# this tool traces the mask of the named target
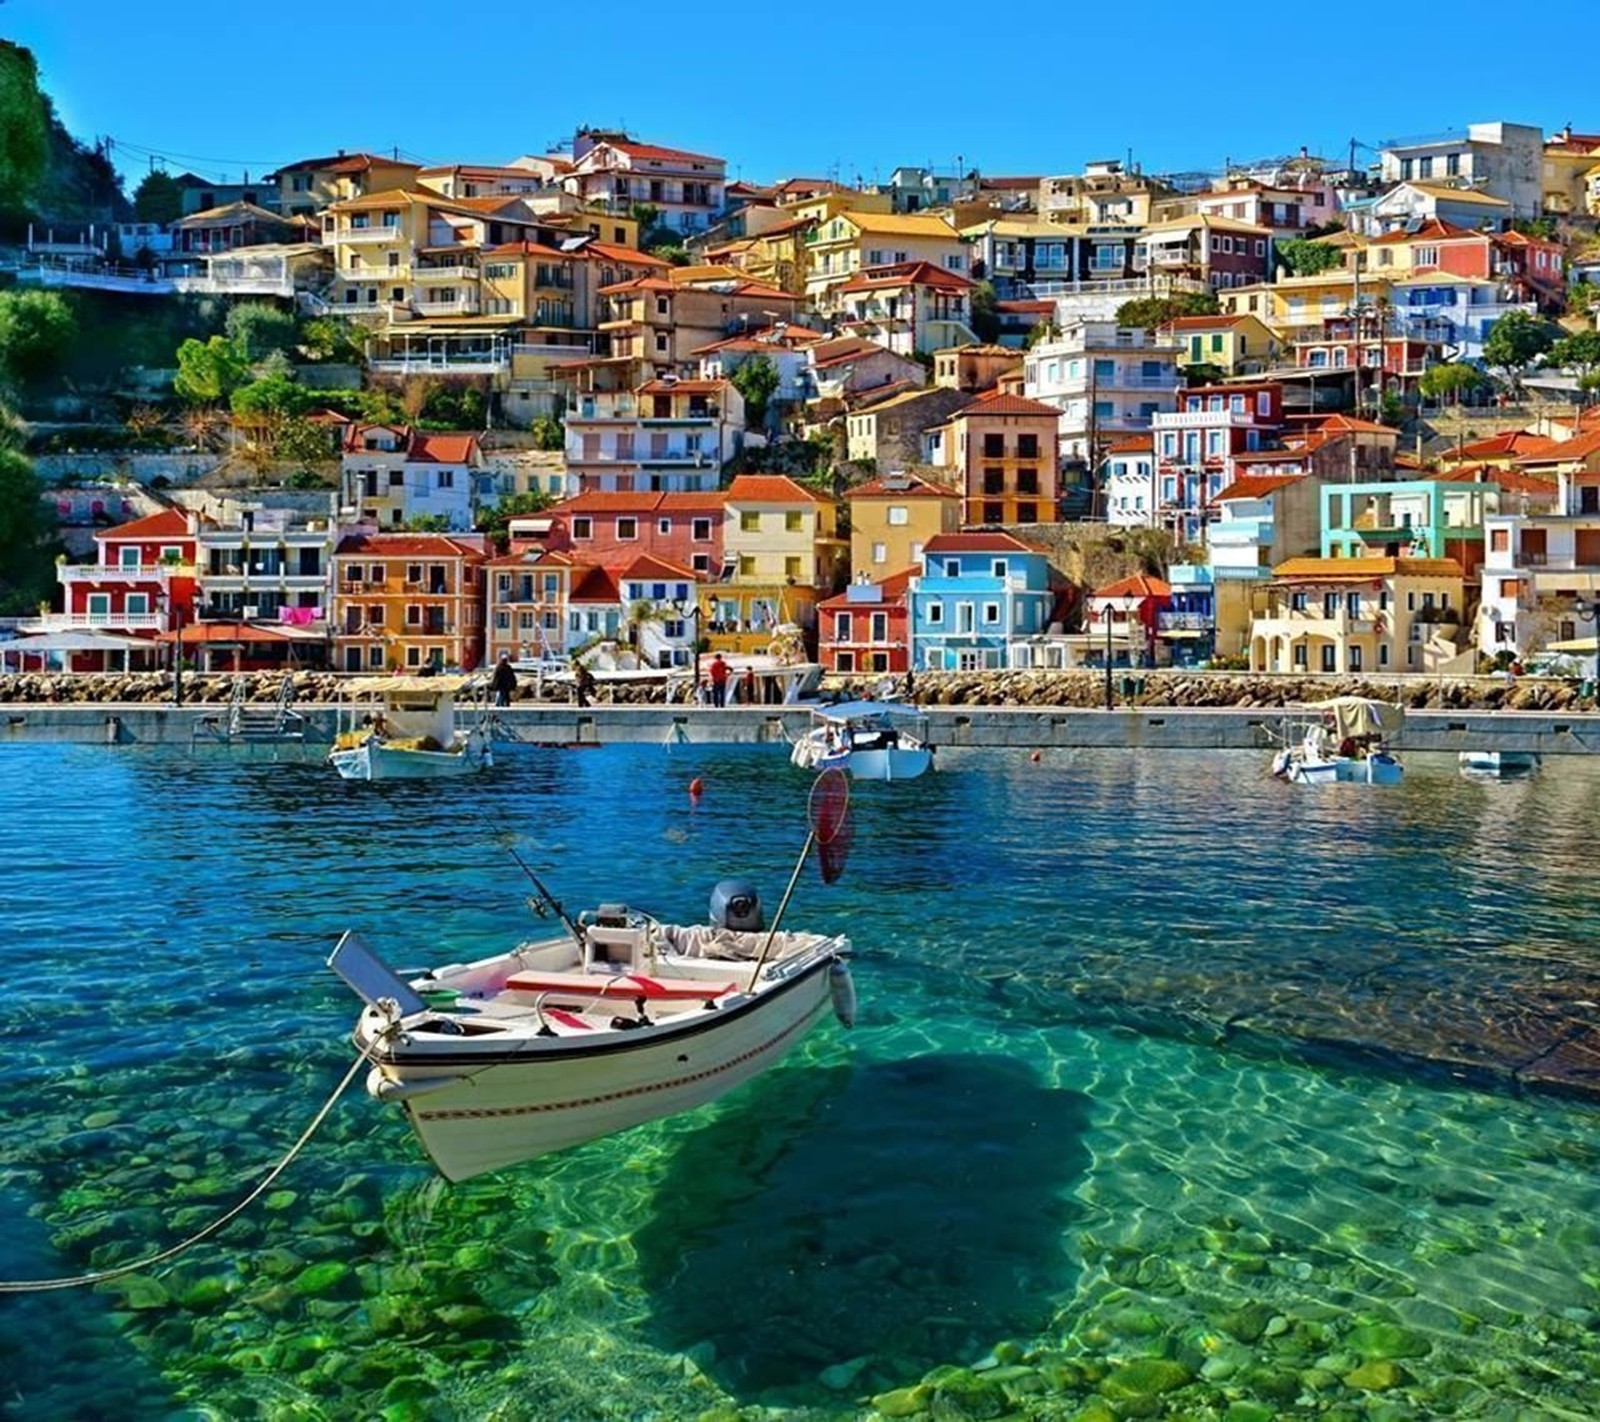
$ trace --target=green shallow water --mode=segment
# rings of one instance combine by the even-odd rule
[[[857,790],[853,862],[839,886],[804,879],[790,921],[852,932],[862,1016],[850,1034],[829,1022],[776,1069],[712,1107],[458,1187],[432,1176],[398,1115],[352,1091],[265,1201],[172,1267],[89,1291],[0,1298],[0,1351],[10,1412],[39,1417],[393,1418],[1080,1417],[1589,1418],[1600,1414],[1600,1151],[1591,1104],[1541,1087],[1587,1088],[1576,1035],[1592,1014],[1600,888],[1589,844],[1600,778],[1584,761],[1557,761],[1528,783],[1486,786],[1417,756],[1397,789],[1281,787],[1244,755],[945,753],[933,777]],[[0,1276],[53,1277],[134,1259],[207,1223],[286,1149],[345,1071],[353,1001],[319,967],[339,930],[357,926],[402,965],[472,955],[526,929],[512,845],[575,907],[622,897],[667,916],[699,917],[716,878],[749,873],[775,904],[802,837],[805,781],[773,748],[512,749],[466,786],[345,786],[314,765],[244,755],[11,746],[0,757],[0,806],[8,832],[0,1038]]]

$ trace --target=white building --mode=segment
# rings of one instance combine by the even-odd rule
[[[731,381],[663,378],[649,382],[632,391],[582,393],[565,418],[567,466],[580,491],[633,492],[690,492],[718,489],[723,465],[743,448],[744,400]]]
[[[1471,124],[1464,130],[1393,142],[1381,150],[1381,179],[1386,183],[1435,183],[1450,187],[1467,188],[1509,202],[1513,218],[1537,218],[1543,209],[1543,130],[1536,126],[1497,121]]]
[[[1172,409],[1179,380],[1176,363],[1178,345],[1140,328],[1121,327],[1112,322],[1082,321],[1067,327],[1059,338],[1038,344],[1029,351],[1024,369],[1024,396],[1059,409],[1062,460],[1094,462],[1092,446],[1102,449],[1107,442],[1150,431],[1155,414]]]
[[[583,201],[610,212],[629,214],[636,203],[656,209],[658,224],[686,234],[704,231],[718,218],[725,204],[725,159],[639,142],[621,133],[581,131],[574,142],[572,171],[560,176],[561,184]]]

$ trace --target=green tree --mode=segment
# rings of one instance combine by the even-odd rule
[[[1581,377],[1600,370],[1600,330],[1589,330],[1570,335],[1556,341],[1549,350],[1547,363],[1565,370],[1573,370]]]
[[[225,323],[226,335],[250,363],[262,361],[275,352],[288,352],[295,348],[299,336],[296,319],[292,313],[267,302],[245,302],[230,308]]]
[[[504,497],[493,506],[479,507],[475,528],[492,536],[498,546],[503,549],[508,542],[510,521],[514,518],[536,514],[549,507],[552,501],[550,495],[541,491],[531,491]]]
[[[1180,370],[1185,382],[1190,388],[1217,384],[1226,378],[1226,372],[1222,366],[1206,362],[1195,362],[1184,365]]]
[[[1419,378],[1418,389],[1424,397],[1441,403],[1452,402],[1458,405],[1465,396],[1482,388],[1487,382],[1481,371],[1465,363],[1447,363],[1429,367]]]
[[[49,149],[49,105],[38,87],[37,68],[31,52],[9,41],[0,41],[0,216],[17,217],[31,210],[33,199],[46,166]]]
[[[175,179],[164,170],[153,169],[141,180],[133,196],[135,216],[141,222],[168,224],[182,216],[182,191]]]
[[[532,421],[531,430],[536,448],[542,451],[559,451],[565,448],[565,434],[564,425],[559,414],[538,416]]]
[[[1334,269],[1342,264],[1343,257],[1341,251],[1327,243],[1298,238],[1291,238],[1276,242],[1275,247],[1276,254],[1293,275],[1314,275]]]
[[[980,341],[991,344],[997,342],[1000,332],[1000,322],[997,306],[997,293],[992,283],[985,280],[978,283],[972,291],[970,302],[971,328]]]
[[[746,426],[755,429],[764,428],[769,404],[781,381],[781,376],[774,362],[768,356],[762,355],[741,363],[729,378],[744,399]]]
[[[55,584],[53,557],[56,546],[54,518],[43,501],[44,485],[30,461],[7,432],[0,446],[0,615],[14,616],[32,611],[51,597]],[[0,412],[6,431],[12,428],[4,410]]]
[[[313,361],[355,364],[361,363],[364,357],[362,345],[350,322],[337,316],[316,317],[306,322],[301,333],[301,348]]]
[[[268,414],[290,417],[301,415],[315,407],[316,397],[288,375],[274,373],[232,390],[229,399],[230,407],[236,416],[255,416]]]
[[[1220,312],[1220,304],[1215,294],[1210,292],[1182,293],[1167,296],[1137,298],[1124,303],[1117,308],[1116,319],[1118,324],[1126,327],[1152,330],[1180,317],[1199,315],[1214,315]]]
[[[1526,312],[1512,311],[1494,322],[1484,343],[1483,358],[1488,366],[1502,371],[1513,392],[1520,388],[1521,376],[1528,366],[1550,350],[1556,339],[1555,330],[1546,322]]]
[[[1053,339],[1058,334],[1052,321],[1046,320],[1038,323],[1031,328],[1025,340],[1025,348],[1030,349],[1044,342]]]
[[[177,350],[178,371],[174,381],[175,392],[184,400],[195,405],[215,404],[229,397],[233,391],[249,380],[249,362],[233,341],[221,336],[214,336],[205,342],[192,338],[185,340]]]
[[[31,290],[16,292],[0,292],[0,373],[14,382],[26,385],[44,380],[62,368],[70,357],[77,332],[77,322],[72,308],[59,293]]]

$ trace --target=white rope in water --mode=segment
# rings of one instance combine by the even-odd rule
[[[137,1261],[106,1270],[78,1276],[35,1280],[0,1281],[0,1295],[59,1290],[92,1285],[144,1270],[178,1256],[221,1229],[238,1216],[266,1191],[292,1162],[314,1135],[334,1105],[362,1068],[369,1065],[368,1057],[360,1055],[290,1150],[279,1160],[250,1193],[219,1217],[182,1241],[160,1252]]]

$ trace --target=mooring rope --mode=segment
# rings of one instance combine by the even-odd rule
[[[332,1108],[362,1068],[369,1066],[369,1058],[363,1053],[357,1057],[344,1077],[290,1149],[245,1197],[219,1217],[175,1245],[140,1260],[98,1272],[69,1277],[29,1280],[0,1281],[0,1295],[60,1290],[91,1285],[139,1272],[177,1257],[224,1227],[243,1212],[270,1187],[310,1141]]]

